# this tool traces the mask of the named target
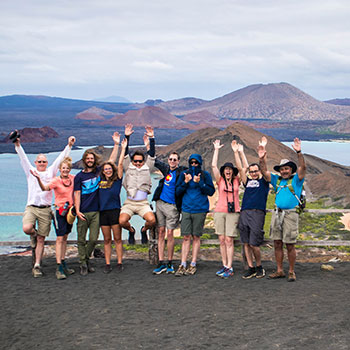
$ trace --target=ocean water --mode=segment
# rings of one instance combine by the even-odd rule
[[[20,164],[17,154],[0,154],[1,173],[0,194],[0,212],[23,212],[24,210],[27,198],[27,185],[25,176]],[[350,157],[348,156],[350,148],[350,143],[344,142],[324,142],[302,141],[302,151],[343,165],[350,166]],[[22,232],[22,216],[0,216],[0,241],[21,241],[28,240],[28,236]],[[73,162],[81,159],[82,153],[88,147],[77,150],[72,150],[71,155]],[[144,221],[136,215],[131,220],[132,224],[138,232]],[[54,152],[47,155],[50,164],[57,156],[59,152]],[[76,239],[76,224],[74,224],[72,232],[69,237],[71,239]],[[153,189],[155,189],[158,181],[158,177],[153,175],[152,179],[153,185]],[[28,154],[29,161],[34,162],[37,154]],[[125,190],[122,188],[121,197],[122,203],[126,197]],[[52,228],[49,239],[55,240],[56,236]],[[8,247],[0,247],[0,254],[8,251]],[[123,230],[123,239],[127,239],[127,231]],[[292,142],[285,142],[284,144],[290,147]],[[72,173],[77,173],[77,170],[72,170]],[[103,239],[101,233],[99,239]]]

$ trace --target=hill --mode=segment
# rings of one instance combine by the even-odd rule
[[[342,99],[335,99],[324,101],[325,102],[331,104],[337,105],[350,106],[350,98],[346,98]]]
[[[24,128],[19,130],[20,137],[21,143],[37,143],[46,141],[49,138],[58,138],[59,134],[53,129],[47,126],[39,128]],[[9,135],[8,135],[0,142],[5,143],[12,143],[12,140],[9,139]]]

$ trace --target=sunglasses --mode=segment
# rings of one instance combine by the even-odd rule
[[[142,163],[145,161],[143,160],[133,160],[134,163]]]
[[[176,158],[170,158],[167,160],[172,161],[178,161],[178,159]]]
[[[253,171],[249,171],[250,174],[258,173],[259,171],[260,170],[257,170]]]
[[[189,164],[197,164],[198,166],[199,162],[195,160],[193,160],[189,162],[191,163]]]
[[[37,160],[39,161],[35,161],[39,164],[44,163],[44,164],[48,162],[47,161]]]

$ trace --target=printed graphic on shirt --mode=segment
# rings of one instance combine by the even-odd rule
[[[173,176],[170,172],[165,178],[164,184],[169,186],[169,183],[172,181],[173,177]]]
[[[96,191],[99,187],[100,178],[99,176],[83,181],[82,182],[82,189],[81,193],[84,195],[85,194],[90,194]]]
[[[99,188],[104,189],[111,188],[113,184],[113,183],[112,181],[109,185],[108,182],[109,181],[105,181],[101,180],[99,184]]]
[[[258,188],[260,186],[260,182],[257,180],[249,180],[246,186],[246,188]]]

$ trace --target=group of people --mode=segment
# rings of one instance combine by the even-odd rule
[[[81,275],[85,276],[95,271],[90,261],[101,227],[104,238],[105,256],[105,273],[111,272],[112,235],[115,243],[117,256],[117,270],[122,271],[123,250],[121,233],[122,227],[129,232],[128,244],[135,244],[135,229],[129,222],[133,215],[140,215],[146,221],[140,230],[141,242],[148,243],[147,231],[157,225],[159,265],[153,270],[153,274],[169,273],[178,277],[193,275],[197,270],[197,261],[206,217],[209,210],[209,197],[214,195],[215,187],[209,172],[204,170],[201,155],[195,153],[189,156],[187,167],[179,166],[180,156],[177,152],[170,152],[166,163],[156,158],[154,132],[152,126],[146,126],[143,139],[146,149],[145,153],[138,150],[129,154],[129,140],[134,131],[132,125],[128,123],[125,127],[125,137],[121,143],[121,152],[116,166],[120,137],[116,131],[113,135],[114,146],[107,162],[99,166],[99,156],[91,149],[85,151],[82,158],[84,168],[75,177],[69,173],[72,167],[69,152],[75,142],[75,137],[70,137],[67,146],[49,168],[44,154],[37,155],[34,168],[30,163],[18,139],[14,142],[28,181],[28,200],[23,219],[23,231],[30,236],[34,259],[32,272],[34,277],[42,277],[41,263],[45,237],[49,235],[52,217],[51,205],[53,189],[55,195],[56,257],[57,264],[56,275],[57,279],[64,279],[75,271],[67,266],[65,259],[67,237],[73,227],[66,213],[74,207],[77,219],[78,249]],[[233,140],[231,144],[235,166],[230,161],[218,168],[219,150],[224,146],[215,139],[212,169],[218,192],[218,199],[214,212],[215,231],[219,238],[222,266],[215,274],[225,279],[233,276],[234,238],[239,235],[244,248],[248,266],[242,277],[246,279],[265,277],[265,271],[261,263],[260,247],[263,242],[266,205],[270,183],[276,192],[275,207],[272,218],[270,236],[274,241],[274,246],[277,270],[269,275],[270,279],[282,278],[286,276],[283,270],[283,244],[286,244],[289,266],[288,281],[296,281],[294,268],[296,257],[295,245],[298,233],[298,210],[306,168],[302,153],[300,140],[296,138],[292,146],[298,156],[298,165],[286,158],[273,168],[279,174],[272,174],[266,168],[266,148],[267,140],[264,136],[259,142],[258,148],[259,162],[248,164],[242,145]],[[176,271],[173,264],[174,246],[174,230],[180,225],[183,239],[180,264]],[[163,176],[154,192],[153,199],[156,203],[155,215],[146,197],[152,192],[151,171],[159,170]],[[120,192],[123,185],[128,196],[122,206],[120,199]],[[239,188],[242,183],[245,188],[241,206],[239,198]],[[166,237],[168,260],[165,259],[165,239]],[[191,262],[187,263],[192,241]],[[59,169],[60,175],[55,177]]]

